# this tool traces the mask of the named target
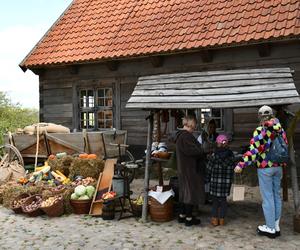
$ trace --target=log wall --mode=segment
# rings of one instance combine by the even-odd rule
[[[145,120],[148,112],[137,109],[133,110],[126,109],[125,105],[131,94],[134,88],[139,76],[143,76],[156,74],[219,70],[251,68],[288,67],[295,71],[294,78],[298,92],[300,92],[300,49],[299,42],[294,42],[286,43],[282,42],[271,45],[271,52],[269,56],[265,57],[260,57],[257,46],[229,48],[225,48],[212,51],[212,62],[203,62],[200,52],[171,55],[163,57],[163,66],[159,67],[155,67],[151,62],[150,58],[144,58],[119,61],[118,69],[114,71],[105,63],[98,63],[69,66],[64,66],[52,68],[47,68],[44,73],[40,75],[40,115],[42,120],[46,122],[52,122],[61,124],[73,129],[78,129],[78,88],[92,86],[111,86],[114,91],[114,126],[119,129],[123,129],[128,131],[128,143],[136,145],[146,145],[146,140],[147,124]],[[256,115],[257,109],[253,108],[234,109],[233,131],[236,138],[242,138],[244,144],[248,139],[253,129],[257,124],[257,120]],[[299,105],[292,105],[290,109],[295,110],[300,107]]]

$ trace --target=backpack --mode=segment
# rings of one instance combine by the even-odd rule
[[[272,162],[277,163],[288,163],[289,159],[288,146],[285,142],[283,138],[280,134],[277,134],[271,145],[270,149],[267,155],[269,160]]]

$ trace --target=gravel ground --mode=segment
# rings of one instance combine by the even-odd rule
[[[258,224],[263,222],[263,217],[261,209],[259,192],[257,188],[247,188],[246,200],[242,202],[230,202],[228,211],[227,222],[226,226],[213,228],[209,223],[210,206],[204,206],[200,207],[200,217],[202,221],[202,225],[188,228],[183,225],[179,224],[175,220],[165,223],[153,223],[155,222],[142,223],[133,218],[124,219],[120,221],[115,220],[111,221],[104,221],[100,218],[87,216],[71,215],[58,218],[49,218],[45,216],[30,218],[23,215],[15,215],[12,211],[0,206],[0,249],[68,249],[72,250],[81,249],[183,249],[217,249],[221,250],[226,249],[300,249],[300,234],[294,233],[292,226],[293,205],[291,197],[289,202],[284,204],[283,216],[281,226],[282,236],[272,240],[265,237],[257,236],[255,232]],[[139,180],[134,183],[134,189],[139,190],[143,181]]]

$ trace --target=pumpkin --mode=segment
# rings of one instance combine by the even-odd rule
[[[97,157],[97,155],[95,154],[90,154],[86,157],[89,159],[96,159]]]
[[[52,154],[50,155],[49,155],[48,159],[51,160],[57,159],[56,158],[56,156]]]
[[[84,153],[85,154],[79,154],[79,158],[83,159],[87,159],[88,158],[88,154]]]

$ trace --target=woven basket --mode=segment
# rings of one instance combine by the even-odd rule
[[[29,194],[24,194],[26,193],[22,194],[21,194],[18,196],[12,201],[10,206],[13,211],[17,214],[23,213],[22,208],[22,203],[21,205],[21,206],[16,207],[13,206],[13,203],[16,201],[18,201],[24,198],[30,197],[29,196]]]
[[[25,211],[25,207],[30,204],[34,201],[38,199],[37,198],[38,196],[41,197],[40,195],[33,195],[29,197],[28,197],[24,203],[23,202],[22,209],[23,213],[31,217],[36,217],[43,214],[43,212],[40,208],[40,207],[36,209],[29,212],[27,211]]]
[[[64,205],[63,198],[62,196],[58,196],[61,198],[55,202],[52,206],[46,207],[41,207],[42,211],[43,211],[50,217],[57,217],[61,216],[64,212]]]
[[[51,188],[49,189],[52,193],[54,195],[58,195],[63,193],[68,189],[65,187],[59,190],[55,190],[55,188]]]
[[[74,213],[77,214],[89,214],[89,212],[92,201],[91,199],[87,200],[74,200],[70,199],[70,203],[73,208]]]

